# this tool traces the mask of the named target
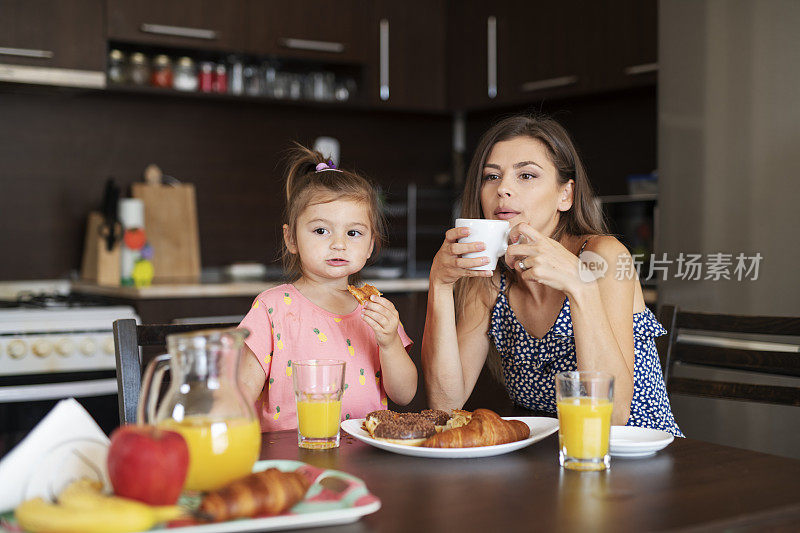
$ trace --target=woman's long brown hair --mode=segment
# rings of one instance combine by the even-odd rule
[[[573,203],[570,209],[560,213],[558,222],[551,238],[560,241],[564,236],[598,235],[608,233],[604,217],[577,150],[569,134],[559,122],[546,116],[526,115],[517,115],[500,120],[481,137],[470,164],[462,197],[461,218],[484,218],[480,200],[483,170],[487,158],[496,143],[519,137],[528,137],[540,141],[545,147],[549,156],[557,171],[557,178],[560,186],[573,180]],[[455,287],[456,316],[458,320],[468,302],[500,288],[492,283],[493,278],[466,277],[459,280]],[[504,382],[499,354],[492,342],[486,362],[494,376],[499,382]],[[514,280],[514,276],[507,276],[509,286]],[[510,271],[502,260],[497,264]]]

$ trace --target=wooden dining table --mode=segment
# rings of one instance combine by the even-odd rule
[[[298,448],[296,431],[264,433],[260,458],[300,460],[318,467],[343,471],[361,478],[382,503],[380,510],[351,524],[326,528],[325,532],[458,532],[479,531],[498,533],[521,531],[730,531],[800,531],[800,461],[691,439],[678,438],[654,456],[632,459],[612,458],[611,469],[603,472],[579,472],[565,470],[558,465],[557,433],[525,448],[499,456],[470,459],[416,458],[375,448],[343,432],[339,448],[328,450],[307,450]]]

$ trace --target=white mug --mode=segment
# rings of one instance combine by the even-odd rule
[[[459,243],[482,242],[487,246],[484,251],[462,254],[463,258],[489,257],[489,263],[469,268],[473,270],[486,270],[493,271],[496,267],[498,258],[506,253],[508,246],[508,239],[511,228],[509,222],[504,220],[474,219],[456,219],[454,227],[467,227],[470,231],[469,235],[458,240]]]

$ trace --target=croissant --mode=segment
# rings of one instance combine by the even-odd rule
[[[509,443],[525,439],[530,436],[530,427],[523,422],[515,420],[504,420],[496,413],[487,409],[477,409],[472,413],[471,420],[466,425],[452,429],[446,430],[430,437],[420,445],[424,447],[435,448],[458,448],[488,446]]]
[[[217,522],[240,518],[280,514],[292,507],[304,497],[310,485],[309,480],[302,474],[295,472],[282,472],[274,467],[236,480],[218,490],[208,493],[201,502],[199,510],[203,517]]]

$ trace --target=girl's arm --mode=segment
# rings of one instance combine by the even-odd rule
[[[489,319],[489,308],[481,298],[468,298],[459,323],[456,325],[453,286],[446,284],[437,284],[432,282],[429,289],[426,319],[422,345],[422,362],[428,400],[430,408],[446,410],[461,408],[471,394],[486,359],[489,347],[487,334]]]
[[[540,283],[564,292],[569,299],[576,347],[577,365],[579,370],[603,370],[614,375],[614,408],[612,416],[612,425],[624,425],[628,420],[633,392],[633,303],[635,278],[630,277],[628,271],[619,276],[617,265],[620,257],[630,256],[624,246],[611,236],[598,236],[591,240],[587,249],[603,257],[608,266],[604,276],[594,281],[583,281],[579,274],[577,257],[558,242],[543,235],[524,222],[512,230],[510,239],[514,242],[519,232],[528,236],[528,243],[509,246],[507,258],[526,283]],[[519,259],[524,259],[526,269],[520,270]]]
[[[251,405],[256,402],[263,389],[266,380],[266,376],[264,370],[259,363],[256,354],[245,344],[239,368],[239,379],[246,397]]]
[[[395,339],[385,346],[379,346],[379,355],[384,388],[390,399],[400,405],[407,405],[414,397],[416,393],[418,376],[416,367],[404,347],[400,336],[396,334]]]
[[[400,324],[399,315],[395,307],[388,299],[373,295],[364,307],[362,316],[364,321],[374,330],[379,349],[380,364],[384,387],[390,399],[400,405],[406,405],[414,398],[417,388],[417,369],[407,352],[398,333],[398,328]]]

